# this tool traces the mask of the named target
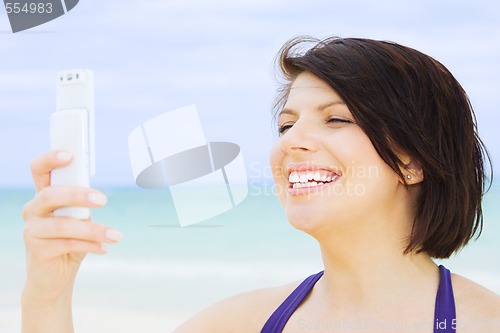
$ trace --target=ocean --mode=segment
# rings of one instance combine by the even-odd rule
[[[231,295],[253,289],[280,285],[299,280],[323,268],[317,243],[310,237],[289,226],[278,200],[270,187],[252,185],[247,198],[236,208],[202,223],[180,228],[168,190],[147,190],[131,188],[100,188],[109,197],[106,207],[92,211],[94,221],[117,228],[126,235],[119,244],[109,246],[110,250],[106,256],[89,255],[83,264],[76,282],[74,301],[76,332],[169,332],[188,317],[205,307]],[[18,332],[20,319],[19,298],[25,274],[21,211],[22,207],[34,194],[33,190],[0,190],[0,333]],[[438,261],[455,273],[465,276],[500,294],[500,190],[498,186],[491,189],[484,201],[485,222],[482,236],[450,259]],[[193,209],[201,209],[210,202],[193,204]]]

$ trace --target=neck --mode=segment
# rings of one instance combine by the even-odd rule
[[[325,268],[324,277],[317,283],[328,304],[338,308],[350,305],[358,309],[376,309],[382,306],[401,304],[401,297],[414,293],[425,291],[435,295],[439,279],[439,272],[437,266],[426,253],[403,253],[407,242],[408,228],[397,227],[411,224],[400,221],[380,220],[376,221],[370,220],[355,228],[351,225],[343,230],[337,230],[327,233],[323,233],[323,237],[316,237],[319,241]]]

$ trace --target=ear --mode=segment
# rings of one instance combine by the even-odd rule
[[[424,173],[421,164],[416,160],[407,155],[405,156],[401,156],[400,158],[404,165],[401,169],[401,173],[404,175],[405,179],[404,179],[408,185],[412,185],[420,183],[424,180]]]

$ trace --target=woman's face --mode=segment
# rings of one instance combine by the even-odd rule
[[[286,103],[278,118],[280,134],[271,151],[270,160],[277,192],[286,212],[289,222],[298,229],[311,233],[337,226],[345,226],[368,221],[372,218],[384,218],[384,214],[394,210],[394,204],[402,192],[400,183],[396,174],[379,156],[368,137],[356,123],[349,109],[337,93],[327,84],[309,72],[304,72],[298,76],[293,83]]]

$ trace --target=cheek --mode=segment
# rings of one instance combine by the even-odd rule
[[[287,177],[284,173],[283,165],[284,159],[284,153],[281,147],[280,141],[277,139],[272,147],[269,158],[270,162],[270,165],[274,180],[275,184],[275,189],[278,196],[283,203],[284,196],[286,194],[284,193],[285,189],[288,185],[288,181]]]
[[[283,150],[281,148],[280,141],[276,140],[271,149],[269,157],[271,169],[272,169],[272,173],[275,180],[276,181],[278,177],[282,176],[282,164],[284,156]]]
[[[397,178],[394,172],[379,155],[368,138],[360,138],[356,156],[351,159],[355,161],[350,167],[351,179],[357,184],[358,194],[361,190],[365,197],[374,202],[383,201],[392,196],[398,184]]]
[[[341,164],[346,177],[351,182],[367,184],[376,184],[381,181],[389,178],[393,179],[394,172],[382,159],[377,152],[370,140],[360,128],[358,131],[352,133],[347,137],[343,138],[342,142],[350,143],[346,145],[336,145],[335,154]]]

